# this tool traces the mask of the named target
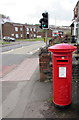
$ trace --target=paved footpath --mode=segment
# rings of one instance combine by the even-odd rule
[[[2,78],[1,77],[0,81],[19,81],[30,80],[31,77],[34,72],[39,64],[38,65],[39,61],[39,58],[28,58],[24,60],[19,66],[14,69],[9,73]]]
[[[8,73],[16,67],[18,66],[15,64],[11,65],[8,66],[6,65],[7,66],[2,66],[1,64],[0,68],[0,78],[1,78],[6,74]]]
[[[14,69],[9,73],[2,78],[2,105],[0,105],[0,116],[2,116],[4,118],[44,118],[44,117],[41,111],[46,110],[49,108],[44,104],[46,104],[46,100],[49,99],[51,86],[51,83],[43,83],[39,82],[39,58],[37,56],[33,56],[30,58],[28,58],[23,61],[19,66]]]

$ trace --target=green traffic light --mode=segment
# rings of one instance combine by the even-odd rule
[[[46,27],[46,25],[42,25],[42,27]]]

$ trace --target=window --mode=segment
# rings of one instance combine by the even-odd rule
[[[32,33],[31,35],[31,39],[33,37]]]
[[[36,37],[36,34],[34,34],[34,37]]]
[[[22,28],[20,28],[20,31],[22,31]]]
[[[14,36],[14,34],[11,34],[11,36]]]
[[[27,31],[29,31],[29,28],[26,28]]]
[[[79,24],[77,22],[76,27],[79,27]]]
[[[79,38],[79,23],[77,23],[76,26],[76,37]]]
[[[29,34],[29,32],[26,33]]]
[[[30,31],[32,31],[32,28],[30,28]]]
[[[16,36],[17,39],[19,37],[17,33]]]
[[[22,37],[23,37],[22,33],[21,36]]]
[[[34,33],[36,31],[35,27],[34,29]]]
[[[18,27],[15,27],[15,31],[18,31]]]

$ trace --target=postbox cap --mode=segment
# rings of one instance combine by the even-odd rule
[[[72,52],[76,50],[78,48],[70,44],[62,43],[61,44],[57,44],[52,46],[47,49],[50,51],[56,53],[64,52],[64,53],[68,52],[66,53],[71,52]]]

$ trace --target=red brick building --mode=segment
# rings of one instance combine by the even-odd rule
[[[30,25],[26,24],[24,25],[25,27],[25,37],[26,39],[30,39],[37,38],[37,34],[38,28],[40,26],[36,25]]]
[[[22,39],[26,36],[24,34],[25,28],[23,24],[15,23],[7,22],[3,24],[2,27],[2,31],[3,37],[6,36],[8,36],[16,38],[21,38],[19,39],[23,38]]]
[[[7,22],[3,24],[2,27],[2,31],[3,37],[6,36],[15,37],[13,38],[20,39],[27,39],[36,38],[37,36],[37,30],[38,26],[34,25],[23,24],[17,23]]]
[[[2,36],[5,37],[3,36],[8,36],[13,37],[17,39],[33,39],[39,37],[45,37],[45,30],[39,28],[39,25],[34,25],[24,24],[9,22],[5,22],[7,23],[2,24]],[[48,35],[46,36],[51,37],[52,37],[53,30],[56,30],[54,29],[59,30],[63,30],[64,33],[70,29],[68,28],[64,28],[52,26],[50,26],[48,31]]]
[[[39,30],[37,33],[37,37],[45,37],[45,30]],[[49,29],[47,33],[48,38],[49,37],[52,37],[52,30]]]
[[[33,25],[23,24],[17,23],[7,22],[3,24],[2,27],[2,33],[3,37],[6,36],[15,37],[13,38],[20,39],[31,39],[39,37],[37,36],[44,37],[45,37],[45,31],[40,29],[39,26],[40,25]],[[51,37],[52,35],[52,31],[50,30],[48,30],[48,37]]]

